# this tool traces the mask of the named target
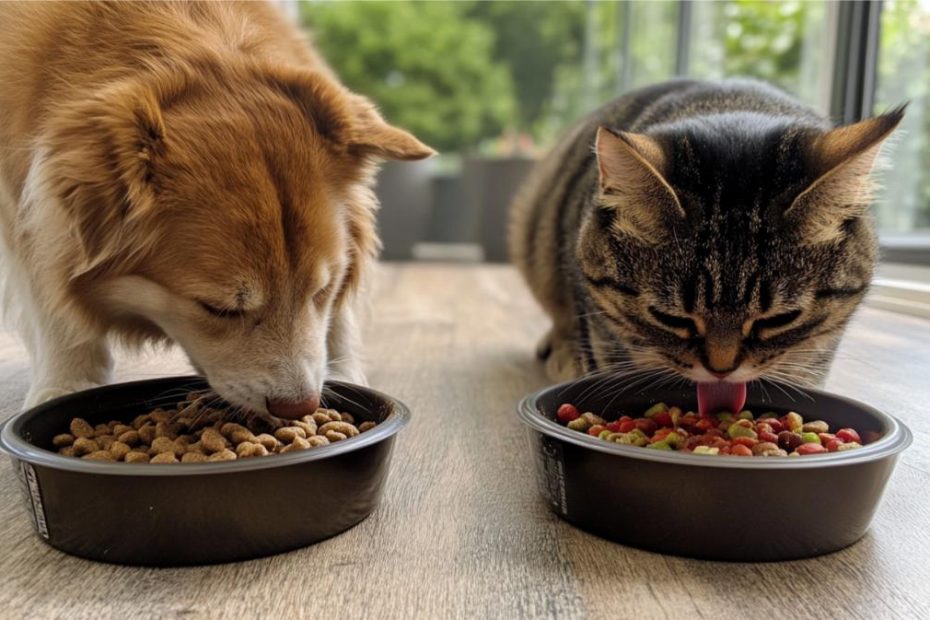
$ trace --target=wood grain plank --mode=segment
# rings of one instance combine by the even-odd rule
[[[250,562],[187,569],[141,569],[98,564],[69,557],[44,545],[32,534],[8,460],[0,459],[0,518],[5,526],[0,534],[0,617],[136,618],[305,617],[465,618],[582,618],[781,617],[930,618],[929,556],[930,474],[930,419],[923,410],[930,397],[930,323],[866,308],[854,319],[827,386],[896,414],[915,431],[915,445],[903,455],[869,535],[853,547],[823,558],[776,564],[734,564],[692,561],[624,547],[579,531],[551,515],[537,496],[526,436],[512,409],[519,397],[547,383],[531,352],[546,323],[514,271],[506,267],[409,264],[385,267],[376,288],[367,340],[371,384],[406,401],[414,411],[413,421],[399,438],[383,503],[368,520],[341,536],[303,550]],[[12,335],[0,332],[0,420],[14,413],[26,392],[28,362]],[[119,380],[185,372],[189,369],[181,353],[171,351],[136,357],[118,356]]]

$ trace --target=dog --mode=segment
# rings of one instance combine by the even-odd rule
[[[317,410],[324,379],[334,377],[365,384],[359,353],[359,311],[365,280],[379,248],[374,219],[377,202],[372,190],[377,164],[382,159],[419,160],[435,153],[409,133],[386,123],[371,102],[345,88],[301,33],[266,3],[197,2],[34,3],[0,3],[0,249],[4,271],[4,306],[20,332],[32,359],[32,383],[24,404],[29,407],[61,395],[107,382],[111,371],[110,340],[133,346],[162,341],[176,342],[221,398],[246,411],[293,419]]]

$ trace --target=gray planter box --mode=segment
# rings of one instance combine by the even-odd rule
[[[483,248],[485,260],[491,262],[506,262],[509,258],[507,245],[508,209],[511,201],[536,160],[528,157],[492,158],[466,158],[463,170],[463,190],[466,209],[471,213],[478,214],[478,239]]]
[[[429,227],[433,203],[431,181],[436,165],[435,160],[425,160],[413,162],[386,162],[379,175],[375,192],[381,204],[377,219],[379,231],[383,244],[382,258],[386,260],[408,260],[412,258],[412,249],[415,243],[426,238]]]

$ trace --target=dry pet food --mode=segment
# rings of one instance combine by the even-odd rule
[[[321,446],[353,437],[376,426],[375,422],[366,421],[356,426],[352,415],[329,409],[321,409],[298,420],[291,421],[270,433],[259,433],[238,423],[229,421],[225,410],[203,406],[204,394],[192,393],[173,410],[158,409],[137,417],[129,424],[118,421],[93,426],[80,417],[72,419],[68,431],[54,436],[52,442],[59,454],[93,460],[133,463],[191,463],[224,461],[287,453]]]
[[[757,418],[748,410],[736,414],[724,412],[705,417],[693,412],[684,412],[681,408],[659,403],[649,408],[641,417],[623,416],[611,423],[591,412],[582,413],[573,404],[562,404],[557,411],[557,420],[568,428],[594,436],[607,441],[659,450],[673,450],[705,455],[758,456],[773,457],[800,456],[842,451],[860,448],[864,442],[859,433],[850,427],[831,432],[829,425],[822,420],[806,421],[798,413],[792,412],[779,416],[774,413],[765,413]]]

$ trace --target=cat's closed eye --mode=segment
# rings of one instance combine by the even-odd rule
[[[752,331],[758,334],[763,330],[772,330],[788,326],[793,323],[801,316],[802,312],[799,308],[798,309],[755,320],[752,324]]]
[[[680,335],[681,330],[687,330],[687,337],[694,337],[697,333],[698,329],[694,320],[688,317],[677,316],[663,312],[654,307],[650,306],[649,311],[652,317],[664,326],[676,331],[676,335]]]

